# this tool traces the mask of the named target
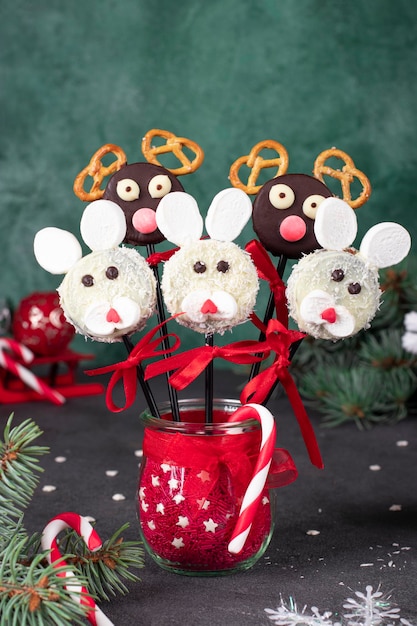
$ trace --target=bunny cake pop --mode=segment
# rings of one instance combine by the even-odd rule
[[[247,320],[254,307],[259,286],[256,269],[249,255],[233,242],[250,218],[252,209],[250,200],[242,191],[230,188],[219,192],[214,198],[209,208],[205,222],[210,239],[200,239],[203,231],[203,221],[195,199],[187,193],[170,193],[161,200],[156,212],[157,226],[168,240],[179,246],[179,250],[165,263],[161,283],[165,304],[172,315],[182,313],[177,319],[179,323],[201,333],[210,334],[224,332]]]
[[[381,293],[379,285],[378,269],[398,263],[406,257],[410,249],[411,241],[408,231],[399,224],[388,222],[376,224],[365,235],[358,250],[350,247],[357,235],[357,222],[355,213],[349,205],[340,199],[328,198],[321,203],[317,211],[315,222],[315,235],[322,248],[303,257],[293,268],[288,280],[286,292],[291,316],[297,323],[301,330],[316,338],[335,340],[352,336],[361,330],[368,328],[379,306]]]
[[[53,274],[66,274],[58,290],[60,297],[60,304],[68,321],[73,324],[77,332],[97,341],[110,342],[121,340],[122,336],[131,334],[143,328],[148,318],[154,313],[156,302],[156,283],[152,272],[145,260],[136,250],[119,246],[125,236],[126,230],[125,216],[119,206],[107,200],[98,200],[88,205],[83,214],[80,225],[82,239],[93,252],[83,257],[81,247],[76,237],[67,231],[52,227],[42,229],[35,235],[34,250],[36,259],[43,268]]]
[[[283,255],[288,258],[296,259],[317,249],[320,245],[316,238],[314,226],[317,210],[323,200],[334,195],[324,183],[323,175],[338,179],[342,185],[343,199],[353,208],[357,208],[367,201],[371,191],[369,180],[361,171],[357,170],[351,158],[344,152],[335,148],[322,152],[317,158],[314,165],[314,176],[303,174],[287,174],[288,162],[288,153],[283,145],[273,140],[268,140],[257,143],[247,156],[239,157],[230,168],[230,180],[234,187],[242,189],[251,195],[256,194],[253,206],[253,228],[263,246],[275,256]],[[261,170],[278,166],[275,177],[261,185],[256,183]],[[357,198],[351,198],[351,184],[355,178],[359,181],[363,189]],[[251,171],[246,185],[239,179],[239,170],[245,164]],[[333,169],[325,163],[330,158],[340,159],[344,164],[341,169]],[[266,149],[274,151],[279,156],[267,159],[261,156],[261,152]]]
[[[201,165],[204,155],[200,146],[191,140],[177,136],[168,131],[152,129],[143,137],[142,150],[147,162],[128,164],[125,153],[120,147],[113,144],[107,144],[98,149],[88,164],[77,176],[74,183],[74,192],[81,200],[94,201],[102,198],[112,201],[122,209],[126,220],[126,231],[124,242],[133,245],[153,245],[163,241],[164,237],[156,225],[155,212],[161,198],[171,192],[184,191],[177,177],[194,172]],[[180,167],[168,169],[159,164],[158,155],[172,152],[180,163]],[[110,153],[117,157],[109,166],[103,166],[102,159]],[[88,192],[84,187],[87,177],[93,178],[93,184]],[[153,147],[152,140],[162,138],[166,143]],[[194,158],[190,161],[183,149],[193,153]],[[105,188],[100,188],[108,175],[111,175]]]

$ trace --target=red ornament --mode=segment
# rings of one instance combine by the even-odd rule
[[[55,292],[48,292],[40,293],[36,292],[28,296],[21,301],[13,317],[12,332],[15,339],[32,350],[36,355],[49,356],[61,353],[68,345],[73,337],[75,330],[73,326],[67,322],[59,303],[59,295]]]

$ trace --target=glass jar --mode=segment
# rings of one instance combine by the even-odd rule
[[[179,400],[181,421],[173,421],[169,403],[160,407],[161,419],[145,414],[141,416],[144,427],[143,458],[140,469],[137,496],[137,505],[142,539],[149,554],[164,569],[187,575],[221,575],[248,569],[261,557],[270,542],[274,525],[274,492],[266,486],[244,547],[238,555],[228,552],[228,545],[238,517],[243,497],[251,479],[261,442],[260,423],[256,419],[227,423],[227,418],[241,405],[237,400],[215,399],[213,406],[213,423],[205,424],[204,400]]]

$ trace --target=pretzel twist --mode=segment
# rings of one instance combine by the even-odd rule
[[[351,157],[341,150],[335,148],[331,148],[319,154],[314,164],[313,175],[322,182],[325,175],[338,180],[341,184],[343,200],[349,204],[354,209],[358,208],[364,204],[369,199],[371,192],[371,185],[369,180],[363,172],[357,169]],[[326,160],[332,157],[337,158],[344,162],[343,168],[337,170],[325,164]],[[352,199],[351,190],[351,185],[356,177],[362,186],[362,190],[358,197]]]
[[[142,151],[147,161],[153,164],[164,167],[157,158],[160,154],[173,153],[181,164],[181,167],[173,168],[165,168],[176,176],[184,175],[192,173],[200,167],[204,158],[204,153],[201,147],[195,142],[186,138],[177,136],[172,132],[159,129],[151,129],[144,137],[142,141]],[[152,146],[152,140],[156,137],[162,137],[166,143],[159,146]],[[195,156],[191,161],[184,152],[183,148],[188,148]]]
[[[232,165],[229,172],[229,178],[232,186],[241,189],[250,195],[257,194],[262,185],[257,185],[258,178],[262,169],[267,169],[273,167],[278,167],[277,171],[272,178],[285,174],[288,168],[288,152],[282,144],[273,140],[265,140],[256,144],[251,150],[249,154],[238,158]],[[246,165],[251,171],[248,177],[247,184],[244,184],[239,177],[239,171],[242,165]],[[278,157],[266,159],[260,156],[260,152],[265,149],[270,149],[275,151]]]
[[[113,174],[126,164],[127,160],[125,153],[119,146],[112,144],[105,144],[95,152],[89,163],[75,178],[73,188],[77,197],[84,201],[93,201],[102,198],[105,190],[101,188],[101,184],[106,177]],[[102,158],[108,154],[114,154],[117,158],[106,167],[102,162]],[[84,187],[85,181],[89,175],[93,180],[92,186],[88,192]]]

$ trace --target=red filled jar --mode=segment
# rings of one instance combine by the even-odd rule
[[[224,399],[213,400],[213,423],[205,424],[204,400],[180,400],[180,422],[173,421],[169,405],[160,407],[161,419],[146,414],[141,416],[144,426],[143,459],[140,470],[137,497],[138,513],[142,538],[147,551],[162,568],[185,575],[224,575],[248,569],[263,555],[270,541],[274,526],[275,497],[267,482],[244,547],[239,554],[229,553],[228,546],[238,518],[243,497],[250,482],[259,452],[261,437],[260,423],[255,418],[228,424],[226,419],[240,407],[239,401]]]

